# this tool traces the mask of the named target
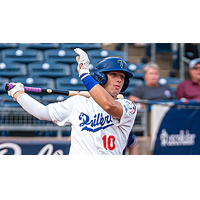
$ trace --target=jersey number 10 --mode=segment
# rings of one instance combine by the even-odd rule
[[[115,137],[112,135],[110,135],[107,139],[107,137],[105,134],[102,139],[103,141],[104,148],[107,150],[107,146],[109,150],[113,150],[115,147]]]

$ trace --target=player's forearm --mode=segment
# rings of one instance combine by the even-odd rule
[[[51,121],[51,119],[48,112],[48,108],[31,97],[27,94],[23,92],[17,92],[15,97],[16,97],[17,102],[21,105],[23,109],[27,111],[27,112],[40,120],[44,120]]]
[[[94,86],[89,92],[91,96],[103,109],[108,110],[112,105],[114,108],[115,100],[111,96],[103,87],[98,84]]]
[[[103,87],[98,84],[94,86],[89,92],[91,96],[99,106],[103,108],[106,112],[114,117],[118,118],[120,119],[122,115],[123,111],[123,108],[122,108],[120,103],[114,100],[114,99]],[[119,113],[119,108],[121,108],[120,111]]]

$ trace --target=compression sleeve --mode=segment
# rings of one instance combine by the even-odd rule
[[[51,121],[51,118],[50,118],[47,106],[45,106],[34,99],[27,94],[26,93],[22,93],[24,94],[19,95],[17,99],[17,101],[21,106],[24,110],[28,111],[27,112],[40,120],[44,120]]]

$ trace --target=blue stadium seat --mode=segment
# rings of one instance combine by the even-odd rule
[[[46,62],[50,63],[54,62],[55,63],[64,63],[69,64],[76,63],[76,58],[77,54],[72,50],[68,49],[70,50],[55,49],[52,49],[44,51],[44,55],[45,59]]]
[[[90,60],[90,64],[94,65],[94,69],[96,65],[101,61],[102,61],[102,58],[91,58]]]
[[[72,74],[72,77],[74,77],[78,78],[79,76],[79,74],[77,70],[77,64],[75,63],[70,65]]]
[[[142,71],[145,64],[143,63],[127,63],[129,71],[134,72],[136,72],[138,70]]]
[[[30,87],[37,87],[46,89],[47,88],[51,89],[55,89],[55,84],[53,79],[49,78],[29,77],[15,77],[11,79],[10,82],[20,82],[25,85],[23,86]]]
[[[108,57],[119,57],[123,59],[124,61],[128,62],[129,60],[127,52],[123,51],[113,50],[89,50],[91,51],[87,51],[87,55],[88,54],[90,60],[92,60],[94,58],[98,58],[102,59]]]
[[[43,52],[38,50],[33,50],[29,49],[25,50],[17,49],[6,49],[1,51],[2,55],[2,61],[5,62],[14,62],[27,64],[33,62],[39,62],[44,60]]]
[[[0,76],[3,77],[12,78],[18,76],[26,76],[27,74],[27,68],[25,64],[19,63],[9,63],[7,64],[2,62],[1,64],[0,62]]]
[[[174,91],[175,91],[179,83],[183,81],[183,79],[171,77],[160,77],[159,82],[162,86],[163,85],[168,84],[170,88]]]
[[[72,75],[71,69],[70,65],[66,64],[57,63],[53,64],[42,62],[38,63],[31,63],[27,66],[28,68],[28,70],[29,76],[34,77],[43,77],[56,78],[70,76]]]
[[[41,98],[42,104],[47,105],[50,103],[59,102],[66,100],[66,99],[70,97],[62,95],[48,94],[50,95],[45,95]]]
[[[84,50],[85,51],[97,49],[101,49],[102,47],[101,43],[61,43],[60,46],[61,44],[61,49],[70,49],[74,50],[76,48],[80,48]]]
[[[9,79],[4,77],[0,77],[0,93],[6,93],[5,86],[6,83],[9,83]]]
[[[62,90],[66,90],[81,91],[86,91],[86,89],[80,78],[75,78],[69,77],[67,78],[57,78],[55,81],[56,89]]]
[[[18,48],[18,47],[17,43],[0,43],[0,50],[9,49],[13,49]]]
[[[145,64],[141,63],[128,63],[128,67],[129,71],[131,71],[133,74],[133,78],[135,78],[143,80],[144,73],[143,72],[143,68]]]
[[[18,47],[23,50],[28,49],[34,49],[44,51],[44,50],[53,49],[58,49],[60,48],[60,44],[58,43],[20,43],[19,42]]]
[[[182,80],[183,82],[183,79],[171,77],[160,77],[159,82],[161,84],[179,84]]]

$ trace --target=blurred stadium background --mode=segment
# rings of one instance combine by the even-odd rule
[[[91,62],[89,67],[92,75],[93,74],[95,66],[102,58],[112,56],[118,56],[125,60],[128,64],[129,69],[134,75],[130,82],[129,88],[122,94],[127,98],[129,93],[134,87],[143,83],[143,65],[148,62],[153,61],[159,65],[161,78],[164,80],[164,84],[169,84],[171,88],[175,91],[178,83],[183,80],[189,78],[188,71],[188,64],[190,60],[199,56],[198,50],[200,44],[194,44],[197,51],[193,51],[188,44],[182,43],[88,43],[0,43],[0,150],[0,154],[50,154],[68,154],[70,143],[69,139],[71,126],[59,127],[50,122],[40,121],[25,112],[13,98],[8,96],[5,90],[5,84],[9,82],[22,82],[25,86],[57,89],[66,90],[86,90],[78,76],[76,69],[76,54],[73,49],[79,47],[87,52]],[[151,132],[151,107],[149,103],[147,109],[138,110],[137,118],[132,130],[138,139],[138,155],[148,155],[153,154],[152,143],[155,139]],[[29,92],[29,94],[44,104],[57,101],[61,101],[69,97],[58,95],[54,95],[38,94]],[[176,155],[176,148],[174,152]]]

